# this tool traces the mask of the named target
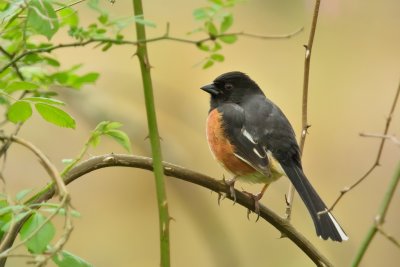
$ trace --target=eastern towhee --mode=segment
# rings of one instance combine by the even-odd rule
[[[326,212],[327,208],[304,174],[302,167],[299,147],[296,141],[293,129],[288,120],[279,107],[266,98],[259,86],[245,74],[241,72],[228,72],[217,77],[213,83],[200,88],[211,95],[210,109],[207,121],[207,139],[211,150],[214,156],[222,165],[226,169],[234,175],[231,185],[232,193],[235,179],[256,183],[264,183],[265,185],[260,193],[254,197],[256,206],[268,185],[282,176],[287,176],[293,184],[307,208],[315,225],[317,235],[324,239],[330,239],[340,242],[349,238],[330,212]]]

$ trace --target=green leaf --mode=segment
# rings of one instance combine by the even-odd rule
[[[232,14],[228,14],[230,15],[225,16],[222,22],[220,27],[220,31],[223,33],[225,32],[232,26],[233,22],[233,18]]]
[[[224,4],[222,0],[208,0],[211,2],[217,5],[222,6],[224,5],[222,4]]]
[[[16,201],[19,202],[27,196],[32,190],[33,189],[26,189],[19,191],[16,195]]]
[[[5,232],[8,231],[11,225],[17,223],[26,217],[32,211],[27,211],[19,213],[17,215],[11,218],[6,223],[2,225],[1,230],[1,231]]]
[[[202,42],[200,43],[198,43],[197,46],[200,50],[205,51],[210,51],[210,47],[204,43]]]
[[[51,222],[48,222],[43,225],[43,227],[26,242],[25,245],[31,252],[39,254],[44,252],[49,244],[53,238],[55,234],[55,228]],[[34,231],[35,231],[45,222],[46,218],[39,213],[34,213],[23,225],[20,232],[20,237],[24,240],[32,235]]]
[[[76,11],[73,9],[69,7],[66,7],[59,11],[58,10],[58,14],[60,18],[60,26],[66,26],[73,27],[77,27],[79,23],[79,18]]]
[[[71,159],[62,159],[61,162],[66,165],[67,165],[73,162],[75,160]]]
[[[22,101],[17,101],[9,107],[7,114],[7,116],[8,120],[14,123],[17,123],[26,121],[32,114],[32,110],[31,106],[28,102]]]
[[[5,232],[2,229],[5,224],[9,223],[12,217],[12,215],[10,211],[9,212],[3,213],[0,214],[0,238],[2,238]],[[8,207],[9,203],[8,204],[7,200],[0,200],[0,209],[2,210]]]
[[[118,122],[108,122],[105,128],[106,128],[106,130],[116,129],[122,127],[123,125],[122,123]]]
[[[54,34],[59,30],[59,24],[56,12],[54,10],[49,0],[31,0],[29,3],[29,8],[27,20],[27,25],[31,28],[37,33],[45,36],[50,40]]]
[[[153,22],[149,20],[145,19],[144,19],[143,15],[138,15],[140,16],[135,16],[134,19],[136,23],[151,27],[155,28],[156,26],[157,25]]]
[[[88,73],[82,76],[76,76],[75,78],[69,77],[72,78],[69,85],[75,88],[81,88],[83,84],[88,83],[94,83],[99,77],[100,76],[99,73],[91,72],[92,73]]]
[[[102,51],[105,52],[111,48],[112,47],[112,43],[110,42],[106,42],[104,46],[102,47]]]
[[[205,25],[208,33],[213,36],[214,36],[218,35],[218,31],[214,23],[210,21],[207,21]]]
[[[54,255],[52,259],[57,266],[60,267],[92,267],[93,265],[87,262],[81,258],[71,253],[64,250]]]
[[[128,136],[125,132],[118,130],[110,130],[106,132],[106,135],[110,136],[112,138],[121,145],[129,152],[131,152],[131,145],[130,140]]]
[[[224,56],[220,54],[212,54],[211,57],[214,61],[223,62],[224,60]]]
[[[31,91],[37,90],[39,87],[38,85],[30,82],[20,81],[13,81],[15,82],[11,82],[4,90],[6,90],[4,91],[10,94],[16,91],[22,90]]]
[[[56,60],[52,58],[48,57],[43,57],[43,60],[49,65],[55,67],[59,67],[60,65],[59,61]]]
[[[207,8],[198,8],[193,11],[193,15],[196,21],[197,20],[203,20],[209,17]]]
[[[220,36],[218,39],[225,43],[230,44],[231,44],[237,41],[237,36],[235,35],[226,35],[224,36]]]
[[[44,120],[61,127],[71,128],[75,128],[76,124],[75,121],[69,114],[62,110],[58,108],[48,104],[42,103],[36,103],[35,107]]]
[[[99,22],[103,24],[103,25],[107,23],[108,21],[108,14],[104,13],[105,14],[101,14],[98,18]]]
[[[214,41],[214,47],[210,50],[213,52],[215,52],[221,49],[222,49],[222,47],[220,43],[216,41]]]
[[[214,65],[214,61],[210,60],[209,60],[201,67],[204,69],[208,68]]]
[[[26,98],[23,98],[24,101],[30,101],[36,103],[46,103],[52,105],[65,105],[65,103],[59,100],[51,98],[41,97],[30,97]]]

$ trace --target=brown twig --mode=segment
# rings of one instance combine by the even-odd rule
[[[120,166],[145,169],[152,171],[153,166],[151,158],[132,155],[111,154],[94,157],[77,165],[65,175],[64,182],[68,184],[88,173],[102,168]],[[332,264],[299,232],[288,222],[264,206],[260,204],[260,217],[267,221],[293,242],[318,266],[332,266]],[[233,200],[230,196],[228,187],[222,182],[207,176],[167,162],[163,162],[164,170],[166,175],[173,177],[202,186],[220,194],[224,194],[228,198]],[[254,200],[246,194],[239,191],[235,191],[236,195],[236,202],[246,208],[254,211]],[[53,186],[47,188],[40,197],[35,198],[34,203],[38,203],[46,201],[52,198],[55,193]],[[14,232],[14,239],[18,233]]]
[[[361,183],[374,171],[376,167],[380,166],[380,160],[382,155],[385,142],[388,139],[384,137],[381,137],[381,141],[378,150],[376,158],[374,162],[370,168],[364,173],[364,175],[351,185],[351,186],[343,188],[340,192],[340,194],[329,209],[325,212],[332,211],[345,194],[349,192],[359,185]],[[382,136],[386,136],[387,135],[396,106],[399,99],[400,93],[400,81],[392,104],[388,117],[387,117],[385,125]]]
[[[31,143],[21,138],[14,136],[10,137],[0,136],[1,141],[2,140],[10,140],[23,146],[27,148],[36,155],[39,159],[42,165],[45,169],[54,182],[56,183],[58,191],[58,193],[62,198],[64,195],[68,195],[68,191],[65,184],[63,180],[59,174],[57,169],[44,154],[35,146]]]
[[[304,73],[303,78],[303,85],[302,108],[302,128],[301,132],[299,145],[301,154],[303,153],[307,132],[307,131],[310,126],[308,123],[308,96],[309,80],[310,72],[311,56],[314,40],[318,19],[320,3],[320,0],[316,0],[315,3],[313,16],[312,21],[311,28],[307,45],[304,45],[305,49]],[[286,219],[290,221],[293,202],[295,191],[294,185],[290,183],[288,193],[286,199],[287,206],[286,207]]]
[[[383,226],[377,225],[377,231],[381,234],[392,243],[398,248],[400,248],[400,243],[396,238],[389,234],[385,231],[384,230],[382,227]]]
[[[369,133],[360,133],[359,135],[362,137],[370,137],[374,138],[387,139],[394,143],[394,144],[399,145],[400,145],[400,140],[394,136],[392,135],[375,134]]]
[[[12,60],[11,60],[0,68],[0,74],[4,71],[9,67],[28,55],[32,54],[45,53],[49,53],[53,51],[61,48],[74,47],[80,47],[85,46],[92,43],[109,43],[119,45],[137,45],[143,43],[149,43],[163,40],[167,40],[198,45],[205,42],[214,40],[219,37],[228,36],[234,35],[260,39],[285,39],[290,38],[300,33],[304,29],[301,28],[292,33],[287,34],[283,35],[277,35],[265,36],[242,32],[228,33],[221,34],[216,36],[209,37],[198,40],[194,40],[188,39],[169,36],[169,29],[168,25],[166,33],[159,37],[152,38],[144,40],[133,41],[116,39],[106,38],[93,38],[83,41],[74,42],[70,43],[60,44],[48,47],[27,50],[19,54],[14,56]]]

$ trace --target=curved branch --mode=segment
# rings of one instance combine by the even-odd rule
[[[65,183],[68,184],[88,173],[102,168],[119,166],[144,169],[153,171],[152,158],[132,155],[112,154],[107,155],[96,156],[81,163],[74,167],[65,177]],[[283,234],[283,236],[287,237],[293,242],[318,266],[333,266],[330,262],[299,232],[289,223],[285,220],[266,207],[260,204],[260,217],[267,221]],[[232,200],[229,193],[229,188],[222,182],[205,175],[171,163],[163,162],[165,175],[173,177],[202,186],[220,194],[224,194],[228,198]],[[254,211],[254,200],[246,194],[236,190],[236,198],[237,203],[246,208]],[[53,197],[54,193],[54,186],[49,188],[45,193],[34,201],[39,202],[46,201]]]
[[[114,167],[118,166],[145,169],[151,171],[153,170],[153,162],[151,158],[133,155],[115,154],[110,154],[93,157],[77,165],[67,173],[64,179],[65,184],[71,183],[84,175],[96,170],[109,167]],[[286,220],[282,218],[260,203],[260,217],[267,221],[272,225],[286,237],[294,243],[318,266],[333,266],[328,259],[323,256],[311,243]],[[209,189],[219,194],[223,194],[228,198],[233,200],[230,195],[229,188],[224,182],[217,180],[203,174],[167,162],[163,162],[164,170],[165,175],[183,180]],[[40,203],[51,199],[55,194],[55,188],[53,183],[41,191],[41,195],[36,197],[28,204]],[[254,211],[254,200],[246,194],[240,191],[235,190],[236,196],[236,202],[247,209]],[[24,221],[24,219],[17,224],[16,230],[11,235],[10,241],[5,247],[5,249],[11,247]]]

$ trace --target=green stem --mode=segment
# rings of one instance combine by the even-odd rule
[[[164,181],[164,175],[162,161],[162,156],[155,109],[152,81],[150,70],[151,67],[149,62],[146,43],[140,43],[137,47],[137,55],[140,63],[144,92],[150,143],[153,159],[153,172],[155,177],[157,198],[159,214],[160,249],[161,259],[161,266],[166,267],[170,266],[170,256],[169,233],[169,225],[170,217],[168,211],[168,206]],[[137,40],[146,40],[145,25],[136,22],[136,30]],[[134,16],[143,16],[142,0],[133,0]]]
[[[400,180],[400,163],[399,161],[397,168],[393,177],[389,185],[386,193],[383,200],[376,219],[370,228],[364,240],[361,245],[353,262],[351,266],[354,267],[358,266],[363,258],[364,255],[378,230],[378,227],[384,222],[388,209],[397,186]]]

